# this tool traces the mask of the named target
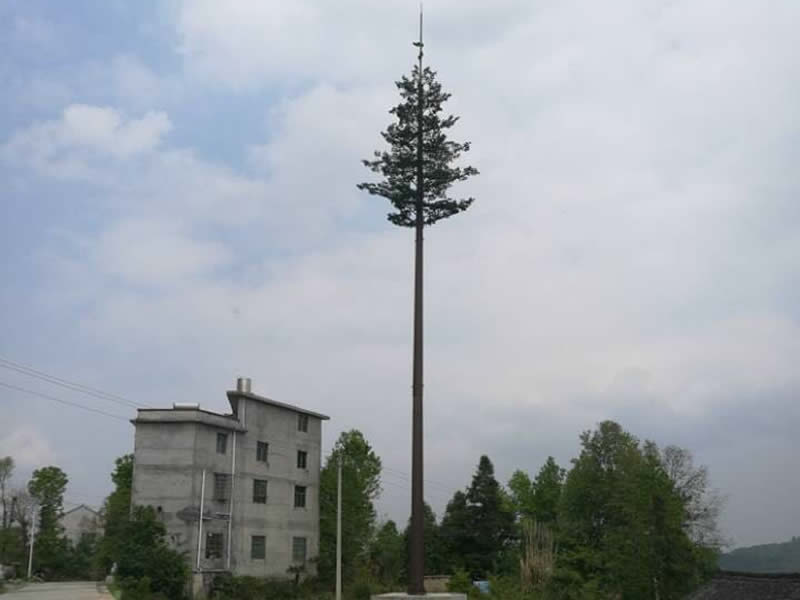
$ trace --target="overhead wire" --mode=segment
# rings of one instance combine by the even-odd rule
[[[93,387],[56,376],[43,371],[6,358],[0,357],[0,368],[12,370],[27,376],[31,377],[81,393],[131,408],[150,407],[143,403],[138,403],[118,395]]]
[[[29,394],[65,405],[102,415],[122,421],[128,421],[128,418],[117,415],[98,409],[86,406],[82,404],[66,400],[40,392],[0,381],[0,386],[13,390]]]

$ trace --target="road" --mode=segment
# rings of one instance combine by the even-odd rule
[[[26,585],[22,588],[4,595],[2,600],[111,600],[112,596],[106,592],[99,592],[96,582],[57,582],[55,583],[33,583]]]

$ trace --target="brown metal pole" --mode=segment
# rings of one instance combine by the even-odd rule
[[[419,71],[418,75],[417,120],[417,188],[415,234],[415,276],[413,362],[413,382],[412,386],[413,406],[412,441],[412,492],[409,577],[408,594],[424,595],[424,543],[423,514],[424,510],[423,481],[423,237],[424,215],[423,152],[423,117],[424,113],[423,100],[423,80],[422,15],[420,14]]]

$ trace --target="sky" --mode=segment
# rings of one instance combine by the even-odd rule
[[[641,439],[687,447],[727,501],[720,525],[734,547],[800,536],[800,369],[800,222],[798,152],[800,141],[800,58],[795,41],[800,5],[793,0],[611,0],[599,4],[567,0],[428,0],[425,4],[425,58],[452,97],[445,108],[461,117],[451,137],[473,143],[465,160],[481,173],[452,192],[477,198],[471,209],[426,231],[425,340],[426,498],[440,516],[452,492],[467,486],[481,453],[490,456],[503,483],[518,468],[534,474],[550,454],[565,467],[579,451],[579,433],[611,418]],[[342,430],[361,429],[385,464],[379,515],[406,523],[409,504],[413,232],[387,222],[388,202],[355,189],[374,176],[359,163],[383,146],[380,134],[398,97],[394,82],[414,64],[419,3],[404,0],[85,1],[4,0],[0,13],[0,358],[154,407],[189,401],[222,412],[237,376],[250,376],[256,393],[331,415],[322,435],[325,453]],[[0,366],[0,455],[14,455],[20,485],[38,465],[57,464],[69,475],[68,502],[98,505],[110,490],[113,459],[133,449],[132,408],[26,376]],[[58,399],[109,413],[89,412]]]

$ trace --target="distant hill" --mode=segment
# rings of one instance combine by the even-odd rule
[[[800,572],[800,537],[794,537],[789,541],[781,543],[766,544],[740,548],[720,556],[719,563],[720,569],[728,571],[740,571],[757,573]]]

